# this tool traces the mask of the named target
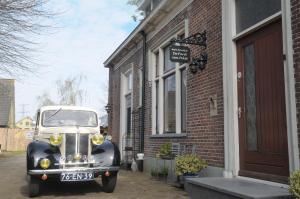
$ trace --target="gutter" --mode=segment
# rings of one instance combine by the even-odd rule
[[[140,32],[140,33],[143,38],[143,54],[142,59],[143,64],[142,71],[142,96],[141,113],[141,123],[140,140],[140,153],[144,153],[144,142],[145,124],[145,88],[146,68],[146,38],[147,36],[145,32],[143,31]]]

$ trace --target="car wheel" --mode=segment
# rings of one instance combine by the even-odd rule
[[[39,195],[40,189],[40,183],[38,179],[34,177],[29,175],[28,183],[29,197],[34,197]]]
[[[102,175],[102,188],[104,192],[108,193],[112,193],[114,190],[116,185],[117,179],[117,174],[113,174],[109,176]]]

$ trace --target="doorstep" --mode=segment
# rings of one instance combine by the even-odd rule
[[[239,198],[252,199],[280,199],[291,198],[287,188],[283,187],[275,186],[262,183],[258,182],[253,182],[248,180],[236,178],[211,177],[210,177],[203,177],[197,178],[187,179],[185,186],[185,188],[189,195],[191,199],[202,199],[200,198],[207,199],[205,198],[214,199],[235,199]]]

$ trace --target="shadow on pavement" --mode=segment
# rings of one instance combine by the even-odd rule
[[[80,182],[74,182],[62,183],[58,181],[49,181],[45,182],[42,182],[41,185],[40,190],[40,194],[43,196],[53,196],[51,197],[58,196],[73,196],[78,195],[76,196],[81,196],[85,195],[89,193],[97,193],[102,192],[102,189],[101,184],[96,181]],[[20,191],[23,196],[28,197],[28,189],[27,185],[21,187]]]

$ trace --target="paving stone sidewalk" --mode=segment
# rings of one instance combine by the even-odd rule
[[[101,198],[110,199],[187,199],[188,197],[187,193],[181,189],[168,185],[162,181],[151,180],[149,176],[139,172],[133,173],[135,172],[121,170],[118,177],[117,187],[114,192],[110,194],[102,192],[100,178],[93,182],[70,184],[59,184],[51,182],[45,183],[42,187],[43,189],[41,194],[38,198],[48,199],[52,198],[63,199],[78,199],[82,198],[87,199]],[[27,198],[27,186],[25,172],[25,154],[21,155],[15,155],[11,157],[6,157],[0,158],[0,199],[10,199]]]

